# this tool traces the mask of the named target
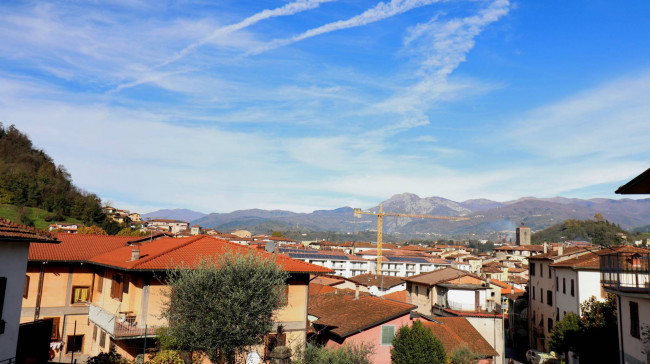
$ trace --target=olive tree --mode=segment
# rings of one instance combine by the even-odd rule
[[[194,267],[180,267],[167,271],[165,280],[169,287],[162,316],[168,320],[169,326],[165,333],[167,343],[174,349],[205,353],[212,362],[222,361],[230,362],[247,347],[261,344],[265,335],[273,329],[273,312],[283,305],[284,300],[283,293],[288,274],[280,269],[273,259],[251,252],[247,254],[226,253],[218,259],[205,258]]]

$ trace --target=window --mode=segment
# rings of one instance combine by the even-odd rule
[[[549,264],[548,271],[548,278],[552,278],[551,269],[550,265]]]
[[[560,321],[560,319],[559,308],[556,308],[556,321]]]
[[[90,288],[87,286],[73,286],[72,289],[72,298],[71,303],[75,304],[78,303],[87,303],[88,301]]]
[[[410,296],[411,293],[411,289],[412,287],[411,283],[407,283],[407,290]]]
[[[23,294],[23,298],[28,298],[28,294],[30,281],[30,278],[27,274],[25,277],[24,290]]]
[[[563,294],[566,294],[566,280],[563,276],[563,285],[562,283],[563,289]]]
[[[426,293],[427,297],[431,296],[430,295],[430,288],[427,288]]]
[[[540,277],[543,278],[543,264],[540,263],[540,269],[539,267],[540,273]]]
[[[552,329],[553,325],[553,321],[552,318],[548,318],[547,324],[548,322],[547,329],[549,333],[550,333]]]
[[[113,275],[113,277],[111,285],[111,298],[117,299],[121,301],[122,300],[123,286],[123,280],[121,275],[115,274],[117,275]]]
[[[97,292],[102,293],[103,289],[103,283],[104,285],[103,276],[100,274],[98,274],[97,288]]]
[[[68,335],[67,337],[67,341],[66,354],[71,353],[80,353],[82,349],[83,345],[83,339],[84,335]]]
[[[556,291],[560,292],[559,291],[559,280],[557,276],[554,278],[556,278],[555,281]]]
[[[419,293],[419,286],[416,286],[415,289],[415,294],[418,295]]]
[[[60,340],[59,339],[59,328],[60,318],[58,317],[47,317],[43,319],[51,319],[53,320],[52,327],[51,340],[56,341]]]
[[[547,304],[550,306],[552,306],[552,292],[551,290],[547,290]]]
[[[638,307],[638,303],[633,301],[629,301],[630,315],[630,334],[631,336],[636,338],[640,338],[639,312]]]
[[[544,301],[543,294],[544,296],[543,288],[540,288],[540,302],[543,303]]]
[[[97,330],[98,332],[97,326],[94,326],[93,329],[93,342],[96,342],[97,340]]]
[[[99,346],[104,349],[106,340],[106,335],[105,331],[102,330],[100,335]]]
[[[574,279],[571,279],[571,296],[573,297],[575,296],[574,283]]]
[[[535,276],[535,268],[536,264],[534,263],[530,263],[530,268],[529,266],[530,274],[531,276]]]
[[[393,325],[383,325],[385,326],[381,326],[381,345],[384,346],[392,345],[392,342],[394,338],[395,334],[395,326]]]
[[[536,299],[535,292],[536,292],[534,288],[534,287],[531,288],[532,294],[532,299],[534,300]]]

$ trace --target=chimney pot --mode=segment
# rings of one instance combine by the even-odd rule
[[[543,243],[543,252],[544,254],[548,253],[548,247],[547,243]]]
[[[358,300],[359,298],[359,285],[357,285],[359,284],[355,285],[355,300]]]
[[[558,256],[559,256],[563,255],[564,249],[564,244],[560,243],[558,246]]]
[[[137,248],[132,248],[132,253],[131,260],[134,261],[139,259],[140,257],[140,252],[139,248],[135,247]]]

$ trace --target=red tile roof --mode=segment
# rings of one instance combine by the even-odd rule
[[[598,254],[592,253],[587,253],[577,257],[550,264],[551,267],[563,268],[584,269],[591,269],[600,270],[600,259]]]
[[[276,255],[205,235],[198,235],[193,237],[175,238],[163,238],[151,243],[139,245],[140,258],[132,262],[131,257],[132,247],[124,247],[93,257],[90,261],[98,264],[131,270],[163,270],[180,266],[194,267],[203,258],[218,256],[230,252],[237,254],[246,254],[252,252],[273,258],[284,271],[295,273],[333,273],[330,269],[297,260],[281,255]]]
[[[386,299],[390,299],[396,301],[408,303],[411,303],[410,297],[408,297],[406,289],[401,291],[398,291],[383,295],[382,298]]]
[[[355,300],[355,293],[351,290],[337,290],[332,292],[333,287],[324,288],[330,292],[312,290],[310,284],[310,289],[308,313],[319,318],[313,324],[331,327],[329,331],[342,339],[383,323],[408,314],[418,306],[377,297],[363,293],[359,293],[359,298]]]
[[[53,233],[40,230],[23,225],[18,224],[2,218],[0,218],[0,241],[20,241],[29,243],[30,242],[38,242],[59,243]]]
[[[118,248],[123,247],[132,242],[136,242],[150,239],[150,237],[135,237],[121,236],[99,235],[59,233],[56,238],[62,242],[56,245],[41,243],[34,243],[30,244],[29,255],[29,260],[34,261],[86,261],[97,255],[111,251]]]
[[[370,273],[361,274],[347,279],[353,282],[368,287],[375,286],[381,289],[387,289],[405,283],[401,277],[392,276],[384,275],[377,275]]]
[[[449,267],[439,269],[431,272],[427,272],[417,275],[405,278],[404,279],[405,281],[410,282],[429,285],[432,286],[436,284],[452,280],[458,278],[466,276],[471,276],[476,278],[482,280],[482,279],[468,272],[453,268]]]
[[[494,349],[469,322],[465,317],[436,317],[431,321],[421,320],[425,327],[431,330],[436,337],[440,339],[446,352],[450,355],[455,350],[460,348],[465,345],[472,351],[485,358],[489,357],[498,356],[498,354]]]

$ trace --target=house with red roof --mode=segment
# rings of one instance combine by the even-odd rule
[[[44,277],[42,283],[43,293],[33,292],[25,303],[24,310],[25,316],[40,310],[40,316],[62,314],[58,334],[63,342],[60,356],[65,362],[66,356],[77,350],[82,354],[93,355],[108,351],[112,346],[122,355],[132,360],[141,354],[146,339],[155,337],[157,328],[166,326],[167,322],[161,318],[164,294],[168,288],[162,277],[167,269],[183,266],[192,269],[202,258],[217,257],[226,253],[245,254],[252,252],[268,256],[290,275],[287,288],[287,305],[276,313],[276,323],[284,327],[286,343],[294,345],[304,343],[307,329],[307,291],[310,274],[331,273],[329,269],[251,248],[205,235],[177,238],[165,237],[153,240],[148,237],[137,240],[128,240],[133,238],[86,236],[85,241],[68,239],[84,235],[69,235],[64,237],[61,249],[51,249],[37,245],[30,253],[30,260],[36,269],[40,264],[53,271],[52,277]],[[75,340],[77,347],[70,347],[70,335],[78,336]],[[72,324],[76,320],[77,335],[73,335]],[[31,297],[41,297],[40,306]],[[47,307],[42,298],[48,295]],[[41,282],[38,277],[33,280]]]
[[[337,348],[347,343],[360,344],[371,344],[374,348],[374,352],[369,358],[372,363],[379,364],[387,364],[391,363],[390,351],[395,334],[400,327],[411,325],[411,312],[417,307],[408,303],[377,297],[363,292],[311,284],[310,288],[309,303],[309,317],[313,333],[309,339],[331,348]]]
[[[426,328],[430,330],[441,342],[448,356],[450,356],[458,349],[466,348],[480,357],[476,362],[478,364],[488,364],[496,362],[495,359],[499,354],[472,325],[466,317],[436,317],[432,318],[421,318],[420,320]]]
[[[18,342],[21,307],[21,298],[24,294],[26,285],[28,281],[25,274],[27,269],[27,261],[30,245],[34,242],[54,247],[58,242],[55,236],[51,233],[34,229],[0,218],[0,363],[9,360],[15,360]]]

